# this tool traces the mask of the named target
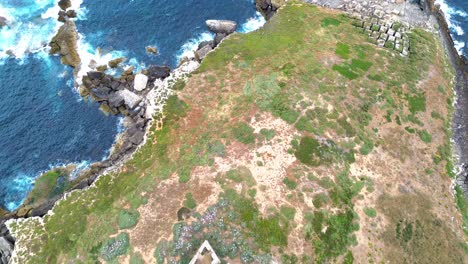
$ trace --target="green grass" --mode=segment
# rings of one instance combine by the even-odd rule
[[[285,178],[283,181],[284,184],[291,190],[293,190],[297,188],[297,182],[294,180],[288,179],[290,178]]]
[[[347,65],[334,65],[332,69],[335,71],[336,71],[348,79],[351,80],[357,79],[359,76],[360,75],[352,71],[352,69]]]
[[[426,98],[424,94],[416,94],[418,95],[408,96],[407,95],[407,100],[409,105],[409,109],[412,114],[416,114],[418,112],[425,112],[426,110]]]
[[[459,185],[455,185],[455,199],[457,207],[461,213],[462,214],[463,224],[463,228],[466,235],[468,235],[468,202],[464,196],[464,193],[462,189]]]
[[[179,79],[173,84],[172,88],[173,90],[180,91],[184,89],[186,85],[186,84],[185,80],[181,79]]]
[[[377,216],[377,213],[375,209],[374,208],[366,207],[364,209],[364,213],[369,217],[373,218]]]
[[[280,210],[281,214],[289,220],[294,220],[295,215],[296,213],[296,209],[292,207],[285,206],[281,206]]]
[[[426,143],[431,143],[432,141],[432,135],[428,132],[425,130],[422,130],[418,131],[418,134],[421,140]]]
[[[266,141],[270,141],[271,140],[275,137],[276,133],[274,129],[266,129],[264,128],[260,130],[260,134],[262,134],[265,138]]]
[[[119,225],[119,229],[124,229],[133,228],[137,223],[139,218],[139,214],[137,211],[121,210],[119,214],[119,219],[118,221]]]
[[[245,123],[241,122],[234,125],[231,131],[233,137],[238,141],[245,144],[251,144],[255,143],[255,141],[256,137],[254,133],[254,129],[249,125]]]
[[[334,18],[328,17],[323,19],[322,18],[321,25],[322,27],[335,26],[339,26],[341,23],[341,21]]]
[[[338,42],[340,43],[337,43],[335,54],[344,59],[348,59],[349,58],[351,53],[350,48],[348,45]]]
[[[197,204],[194,198],[193,197],[192,193],[186,193],[185,197],[184,206],[191,209],[195,209],[197,205]]]

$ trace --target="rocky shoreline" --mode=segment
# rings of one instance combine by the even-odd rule
[[[206,55],[217,47],[223,39],[236,31],[237,25],[235,21],[221,20],[207,20],[206,25],[215,35],[214,40],[200,43],[192,58],[182,58],[178,68],[172,71],[168,66],[160,66],[152,65],[136,74],[133,67],[125,68],[119,78],[105,73],[108,68],[118,68],[125,58],[120,58],[109,61],[107,65],[90,65],[91,71],[81,78],[79,89],[80,95],[93,100],[99,103],[101,110],[110,114],[123,116],[123,124],[126,130],[119,135],[108,158],[104,161],[95,163],[80,173],[78,177],[68,183],[72,185],[67,191],[38,204],[24,204],[14,212],[8,212],[0,207],[0,264],[8,263],[14,248],[15,241],[5,224],[7,220],[32,217],[43,217],[52,209],[56,202],[63,198],[66,193],[75,190],[80,190],[90,187],[99,176],[119,169],[124,162],[132,157],[133,153],[146,141],[146,134],[154,121],[156,127],[161,127],[160,120],[153,120],[154,115],[161,112],[165,101],[171,92],[171,86],[197,68]],[[76,16],[76,12],[68,9],[72,6],[70,0],[61,0],[57,3],[61,9],[58,15],[58,21],[63,23],[56,35],[50,42],[50,53],[60,55],[62,63],[74,68],[74,75],[76,79],[82,63],[77,50],[77,33],[75,24],[73,20]]]

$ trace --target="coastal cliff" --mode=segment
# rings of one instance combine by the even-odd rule
[[[70,193],[55,206],[52,212],[40,221],[31,218],[7,223],[20,244],[14,260],[19,263],[66,260],[80,261],[80,258],[122,262],[134,258],[150,262],[189,259],[203,237],[216,240],[215,249],[223,258],[245,261],[286,262],[301,258],[307,262],[338,262],[354,260],[362,263],[383,260],[450,263],[463,261],[462,233],[459,214],[447,194],[450,187],[449,171],[445,167],[451,157],[446,145],[449,140],[443,120],[450,120],[451,72],[447,67],[444,52],[434,34],[416,28],[408,34],[412,45],[406,57],[396,47],[401,26],[385,21],[366,25],[366,19],[345,17],[332,10],[315,7],[293,0],[281,15],[273,17],[265,28],[248,35],[235,34],[215,45],[219,48],[212,52],[215,41],[202,44],[194,59],[203,59],[201,67],[186,78],[172,82],[176,95],[169,96],[161,118],[164,122],[148,127],[147,139],[134,156],[117,171],[102,176],[87,189]],[[131,73],[118,80],[97,71],[89,74],[83,81],[87,92],[99,100],[102,90],[111,89],[115,81],[133,91],[137,74]],[[380,45],[370,37],[381,30],[386,39],[394,37],[390,45]],[[340,244],[328,237],[342,237]],[[35,245],[31,252],[27,245]],[[235,240],[237,244],[226,244]]]

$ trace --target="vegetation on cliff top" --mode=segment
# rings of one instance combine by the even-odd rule
[[[61,262],[89,263],[101,260],[116,262],[124,258],[161,263],[172,260],[186,263],[206,238],[224,260],[237,260],[247,263],[269,263],[273,258],[287,263],[338,262],[376,262],[382,260],[425,262],[428,256],[436,256],[440,263],[463,261],[464,255],[460,227],[447,219],[457,214],[452,197],[448,196],[450,159],[449,136],[445,126],[449,115],[450,82],[451,74],[447,69],[442,49],[432,33],[416,29],[410,34],[413,50],[408,58],[369,43],[366,36],[352,26],[351,19],[334,12],[295,1],[290,2],[260,30],[247,34],[234,34],[206,57],[201,66],[184,85],[177,85],[177,95],[170,97],[164,110],[162,130],[151,129],[147,142],[119,172],[103,176],[90,189],[70,193],[42,222],[35,218],[11,223],[10,227],[17,238],[17,260],[22,263]]]

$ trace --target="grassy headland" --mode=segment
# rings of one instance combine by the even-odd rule
[[[168,102],[164,112],[163,129],[152,129],[147,142],[118,173],[103,176],[89,189],[70,193],[44,219],[33,218],[10,223],[10,227],[17,239],[16,260],[21,263],[55,262],[93,263],[97,261],[118,262],[140,261],[163,263],[170,260],[186,263],[204,240],[208,239],[221,258],[233,261],[268,263],[273,259],[286,263],[363,262],[427,262],[435,259],[440,263],[463,263],[465,256],[461,217],[450,194],[451,157],[449,136],[452,73],[435,34],[416,29],[409,34],[413,50],[407,58],[389,49],[377,47],[359,30],[352,25],[352,19],[336,12],[291,0],[261,30],[247,34],[234,34],[224,41],[217,50],[207,56],[200,67]]]

